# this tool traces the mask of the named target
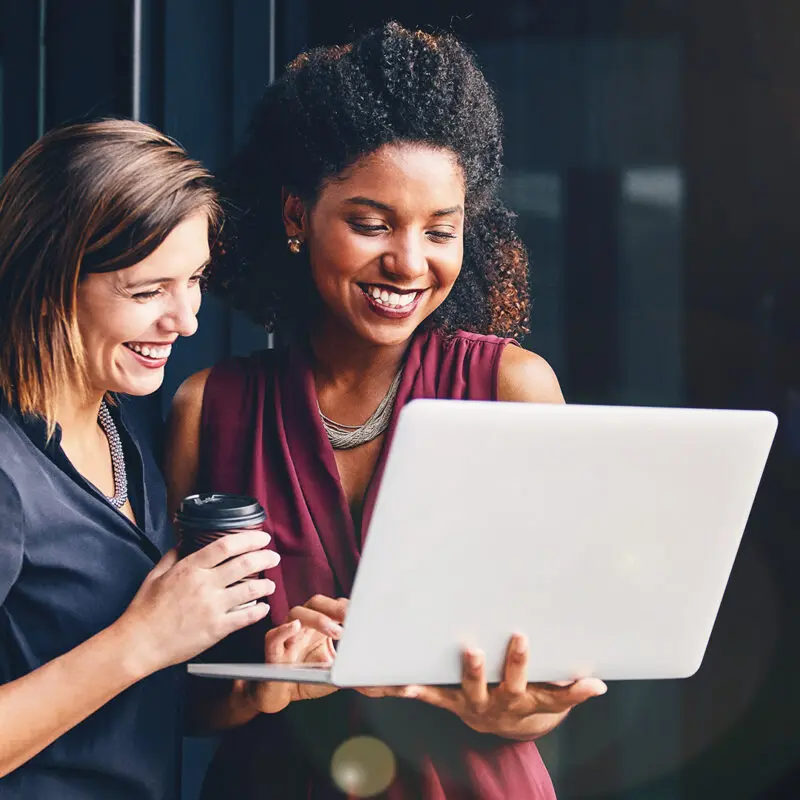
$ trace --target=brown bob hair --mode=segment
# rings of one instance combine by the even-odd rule
[[[113,271],[134,265],[151,254],[180,222],[199,210],[207,210],[212,241],[219,232],[221,216],[210,173],[173,140],[146,124],[125,120],[111,119],[59,127],[45,134],[16,161],[0,183],[0,395],[23,414],[36,414],[46,419],[51,436],[55,426],[55,410],[59,393],[69,386],[85,387],[84,353],[77,323],[77,288],[86,274]]]

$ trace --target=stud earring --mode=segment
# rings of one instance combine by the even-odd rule
[[[292,236],[288,238],[287,243],[289,251],[293,254],[299,254],[302,246],[302,242],[300,238],[296,236]]]

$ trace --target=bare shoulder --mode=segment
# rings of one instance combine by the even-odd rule
[[[199,421],[202,409],[204,390],[212,368],[207,368],[192,375],[182,383],[173,397],[171,411],[171,417],[188,418],[195,418]]]
[[[170,413],[165,451],[164,471],[168,490],[168,504],[170,512],[174,511],[181,498],[189,494],[194,490],[199,468],[201,425],[204,389],[211,370],[207,369],[188,377],[181,385],[174,396]]]
[[[564,403],[564,398],[557,377],[548,362],[539,355],[512,344],[505,347],[500,358],[498,374],[498,400],[503,401],[555,403]]]

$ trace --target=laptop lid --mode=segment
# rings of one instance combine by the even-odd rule
[[[776,429],[777,418],[769,412],[416,400],[402,410],[353,589],[346,626],[331,675],[337,686],[460,683],[462,647],[483,648],[489,680],[499,681],[508,637],[517,630],[529,637],[529,680],[546,681],[593,675],[607,680],[687,677],[699,668]]]

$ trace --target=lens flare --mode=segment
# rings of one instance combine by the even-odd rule
[[[331,773],[334,782],[341,791],[359,798],[374,797],[387,789],[393,781],[396,773],[396,760],[390,748],[379,739],[368,736],[361,736],[351,738],[343,742],[334,753],[331,763]]]

